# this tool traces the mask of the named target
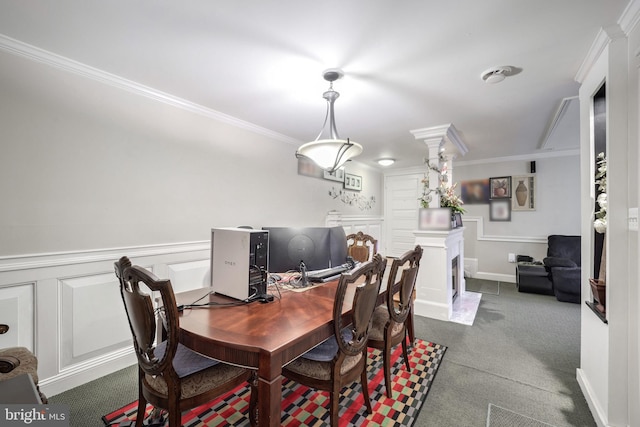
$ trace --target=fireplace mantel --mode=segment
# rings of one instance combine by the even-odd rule
[[[457,287],[458,295],[464,294],[465,290],[464,267],[464,242],[463,235],[464,227],[446,231],[424,230],[414,231],[415,243],[423,248],[423,255],[420,262],[420,266],[416,283],[416,299],[414,303],[414,314],[442,320],[449,321],[452,315],[454,294],[453,276],[457,277]],[[457,269],[457,274],[453,275],[452,266],[452,260],[458,256]]]

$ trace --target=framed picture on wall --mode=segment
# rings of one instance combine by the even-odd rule
[[[477,180],[461,181],[461,198],[465,204],[488,204],[490,199],[490,179],[479,179]]]
[[[312,161],[308,158],[300,157],[298,160],[298,174],[300,175],[319,178],[323,178],[323,170]]]
[[[456,212],[453,216],[454,216],[455,228],[462,227],[463,225],[462,220],[462,216],[460,212]]]
[[[332,172],[324,171],[324,179],[339,182],[344,182],[344,179],[345,173],[344,169],[338,169]]]
[[[490,201],[490,221],[511,221],[511,199],[495,199]]]
[[[363,177],[355,175],[346,173],[344,175],[344,189],[348,190],[357,191],[361,191],[362,189],[362,178]]]
[[[511,176],[506,176],[504,177],[494,177],[490,178],[490,199],[507,199],[511,198]]]
[[[531,211],[535,210],[536,196],[536,188],[535,175],[531,174],[526,175],[516,176],[512,177],[514,187],[512,201],[512,211]]]

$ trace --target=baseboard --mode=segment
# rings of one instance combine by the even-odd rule
[[[137,360],[132,347],[93,360],[89,363],[80,365],[72,369],[66,370],[52,377],[39,381],[39,387],[44,394],[49,397],[56,395],[107,375],[130,366],[136,364]]]
[[[426,317],[433,318],[438,320],[449,321],[450,318],[449,313],[449,308],[447,304],[439,303],[418,299],[414,300],[414,314],[420,316]]]
[[[483,272],[478,272],[471,278],[486,280],[496,281],[510,283],[516,283],[516,277],[515,275],[495,273]]]
[[[578,368],[576,371],[576,378],[590,409],[592,415],[598,427],[609,427],[604,413],[589,382],[582,369]]]

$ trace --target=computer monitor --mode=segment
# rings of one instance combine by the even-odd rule
[[[345,264],[347,256],[347,243],[345,231],[341,226],[334,227],[262,227],[269,232],[269,271],[274,273],[295,270],[299,270],[300,262],[303,261],[308,271],[324,269]]]
[[[347,242],[346,234],[343,227],[339,226],[329,228],[330,236],[330,257],[331,267],[345,264],[348,253]]]

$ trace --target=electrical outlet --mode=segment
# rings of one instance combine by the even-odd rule
[[[514,253],[509,253],[508,256],[508,262],[513,263],[517,262],[516,261],[516,257]]]
[[[638,231],[638,209],[637,207],[635,208],[629,208],[628,215],[628,224],[629,230],[634,231]]]

